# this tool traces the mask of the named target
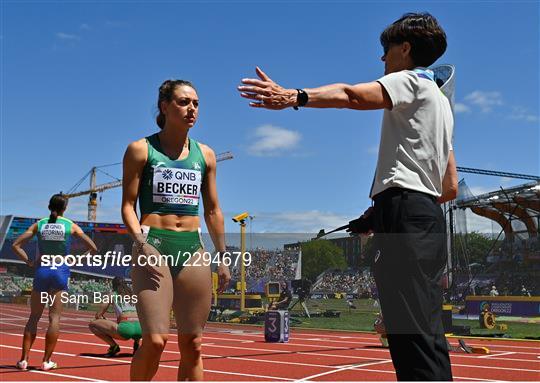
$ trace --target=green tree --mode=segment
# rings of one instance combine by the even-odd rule
[[[343,270],[347,267],[347,263],[343,254],[343,250],[339,247],[327,240],[316,240],[308,242],[302,243],[301,247],[302,251],[302,277],[314,282],[318,275],[324,271],[330,268]]]
[[[374,255],[373,242],[373,236],[369,236],[366,241],[362,247],[361,252],[361,259],[360,266],[363,267],[372,266],[373,259]]]
[[[490,250],[492,255],[494,250],[501,246],[502,241],[498,241],[495,244],[493,239],[486,235],[474,231],[466,234],[457,234],[455,238],[455,245],[458,252],[465,250],[469,258],[469,263],[476,263],[485,264],[487,255]]]

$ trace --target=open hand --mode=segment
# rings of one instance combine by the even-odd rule
[[[256,67],[256,72],[259,78],[260,79],[246,78],[242,79],[243,85],[238,87],[241,96],[248,99],[253,100],[258,102],[250,102],[250,107],[262,108],[274,110],[278,110],[297,105],[297,91],[294,89],[285,89],[275,82],[258,67]]]
[[[369,234],[373,232],[373,207],[369,207],[360,217],[356,219],[349,222],[349,227],[346,231],[354,234]]]
[[[220,263],[217,269],[218,279],[218,290],[217,288],[218,293],[221,293],[226,290],[229,284],[231,277],[230,271],[228,266],[227,266],[222,263]]]
[[[147,243],[144,243],[139,254],[137,254],[137,259],[133,261],[139,266],[145,267],[147,271],[151,274],[159,277],[163,277],[163,275],[158,268],[159,264],[154,266],[154,262],[160,259],[160,254],[158,250],[154,247]],[[148,256],[152,255],[152,257]]]

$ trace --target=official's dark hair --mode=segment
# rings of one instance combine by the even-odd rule
[[[56,223],[58,216],[64,212],[66,208],[68,203],[68,199],[61,194],[55,194],[50,199],[48,207],[51,212],[49,219],[49,223]]]
[[[158,114],[156,118],[156,122],[160,129],[164,129],[166,119],[164,115],[161,110],[161,102],[165,101],[169,102],[172,101],[173,95],[176,88],[180,86],[188,86],[195,90],[196,90],[194,86],[190,81],[182,80],[167,80],[162,83],[159,89],[158,100],[157,102]]]
[[[119,277],[115,277],[112,281],[112,289],[117,293],[125,295],[133,295],[132,290],[124,278]]]
[[[380,36],[380,41],[386,53],[391,44],[400,44],[407,41],[411,46],[410,56],[415,65],[420,66],[427,67],[431,65],[445,52],[447,47],[446,34],[434,16],[428,13],[407,13],[384,30]]]

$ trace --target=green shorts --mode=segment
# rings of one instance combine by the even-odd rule
[[[125,339],[130,339],[137,340],[142,338],[142,330],[139,321],[123,321],[118,324],[117,333]]]
[[[156,248],[162,256],[166,256],[165,260],[171,272],[172,277],[175,278],[181,271],[185,262],[196,252],[203,247],[200,236],[199,231],[185,232],[179,232],[151,227],[147,236],[146,242]]]

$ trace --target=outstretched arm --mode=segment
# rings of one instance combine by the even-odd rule
[[[308,101],[305,107],[322,108],[343,108],[363,110],[370,110],[387,108],[392,109],[392,102],[383,86],[378,82],[370,82],[353,85],[341,83],[327,85],[316,88],[302,89],[308,94]],[[275,82],[258,67],[255,69],[259,79],[248,78],[241,80],[244,85],[237,87],[243,97],[254,101],[249,103],[252,107],[278,110],[296,106],[298,105],[297,100],[298,91],[295,89],[286,89]]]

